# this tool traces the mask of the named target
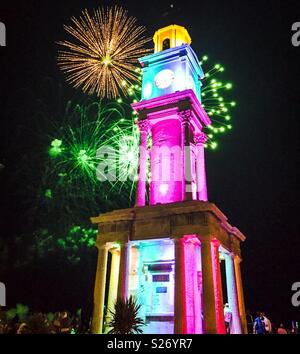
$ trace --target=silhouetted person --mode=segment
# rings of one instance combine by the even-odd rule
[[[254,334],[266,334],[265,324],[264,322],[264,318],[262,314],[263,313],[258,313],[258,315],[254,322],[253,331]]]
[[[231,330],[232,314],[231,310],[229,306],[229,304],[225,304],[224,309],[224,317],[226,330],[226,334],[230,334]]]
[[[247,310],[246,317],[247,324],[248,334],[253,334],[253,329],[254,321],[253,317],[250,312],[251,311]]]
[[[267,334],[271,334],[272,332],[272,326],[271,322],[266,316],[264,312],[263,311],[262,315],[265,326],[265,329]]]

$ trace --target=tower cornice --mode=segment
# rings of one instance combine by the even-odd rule
[[[202,69],[199,65],[199,60],[196,54],[190,45],[180,45],[182,46],[172,48],[159,52],[151,54],[139,59],[140,64],[144,68],[154,65],[157,63],[164,63],[175,60],[177,58],[184,58],[184,57],[188,58],[191,65],[194,71],[196,72],[200,79],[204,79],[204,73]]]
[[[148,117],[157,113],[155,112],[162,112],[165,110],[170,110],[175,109],[175,111],[179,112],[192,109],[200,124],[204,126],[207,126],[211,124],[211,121],[206,112],[197,98],[193,90],[183,90],[185,91],[180,91],[166,95],[143,101],[133,104],[132,107],[141,117]]]

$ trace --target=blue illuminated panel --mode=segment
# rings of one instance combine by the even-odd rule
[[[140,59],[143,69],[142,99],[146,100],[180,91],[192,89],[201,103],[201,79],[205,76],[196,55],[189,45],[181,45],[183,46],[173,48],[157,53],[148,56]]]
[[[159,294],[167,294],[168,290],[167,292],[167,287],[160,287],[156,288],[156,293]]]

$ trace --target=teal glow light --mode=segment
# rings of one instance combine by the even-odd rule
[[[145,58],[140,59],[142,64],[144,59],[147,64],[143,70],[142,91],[143,95],[142,99],[150,99],[185,90],[192,89],[201,102],[201,83],[198,78],[204,75],[200,65],[193,65],[196,55],[190,46],[184,44],[181,48],[177,47],[171,48],[166,52],[164,51],[150,55]]]

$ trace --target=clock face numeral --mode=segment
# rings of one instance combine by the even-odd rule
[[[173,71],[169,69],[166,69],[161,71],[156,75],[155,80],[155,85],[160,89],[164,89],[168,88],[172,84],[175,79],[175,75]]]

